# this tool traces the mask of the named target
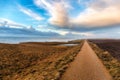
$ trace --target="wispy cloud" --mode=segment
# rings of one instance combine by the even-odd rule
[[[31,10],[26,8],[19,5],[19,7],[20,11],[29,16],[38,21],[40,21],[44,19],[44,18]]]
[[[70,32],[75,35],[79,35],[87,37],[94,37],[95,35],[95,34],[88,32],[83,32],[85,33],[79,32]]]
[[[0,26],[5,27],[3,26],[8,26],[14,28],[27,28],[27,26],[23,24],[18,23],[14,21],[4,18],[0,18]]]
[[[49,27],[46,25],[39,25],[35,28],[39,31],[46,32],[53,32],[61,35],[64,36],[68,33],[70,32],[68,31],[56,29],[54,27],[54,29]]]

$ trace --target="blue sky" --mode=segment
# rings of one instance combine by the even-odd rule
[[[120,38],[120,9],[120,1],[118,0],[0,0],[0,36],[11,36],[11,37],[15,35],[20,36],[27,36],[31,37],[36,36],[40,36],[54,38],[52,37],[56,38],[56,36],[60,38],[73,38],[77,39],[84,38]]]

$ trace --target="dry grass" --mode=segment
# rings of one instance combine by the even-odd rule
[[[93,48],[95,52],[102,61],[103,63],[106,67],[112,76],[114,80],[120,80],[120,63],[117,59],[113,58],[109,52],[99,48],[96,44],[90,43],[92,48]]]
[[[78,52],[79,52],[82,45],[82,41],[81,44],[77,46],[72,47],[62,46],[57,46],[56,47],[57,43],[49,43],[49,45],[44,43],[44,44],[39,43],[39,44],[34,43],[30,43],[12,44],[0,44],[0,80],[58,80],[67,67],[68,63],[70,63],[74,58]]]
[[[100,48],[105,50],[109,52],[110,52],[110,53],[112,56],[120,61],[120,40],[118,39],[119,40],[114,39],[116,40],[112,39],[114,40],[110,39],[107,39],[109,40],[90,40],[94,43],[97,44]]]

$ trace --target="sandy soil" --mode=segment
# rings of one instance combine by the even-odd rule
[[[90,46],[87,41],[85,41],[83,46],[81,50],[75,59],[70,65],[69,67],[63,75],[61,79],[59,80],[112,80],[112,78],[102,63],[94,52]]]

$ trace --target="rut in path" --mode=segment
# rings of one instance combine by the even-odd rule
[[[59,80],[112,80],[112,78],[109,73],[104,66],[95,53],[90,46],[87,41],[85,41],[83,46],[81,50],[75,58],[75,60],[71,63],[69,67],[63,75],[61,79]]]

